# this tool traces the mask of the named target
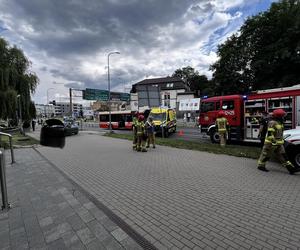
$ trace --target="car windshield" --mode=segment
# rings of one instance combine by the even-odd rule
[[[166,120],[166,113],[150,113],[150,116],[153,117],[154,122],[156,120],[162,121]]]

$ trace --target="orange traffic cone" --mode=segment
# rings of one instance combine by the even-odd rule
[[[183,130],[180,130],[178,133],[179,136],[183,136],[184,134]]]

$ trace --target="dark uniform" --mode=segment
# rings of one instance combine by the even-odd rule
[[[266,136],[261,154],[258,160],[258,169],[266,172],[270,171],[265,168],[266,163],[270,158],[273,152],[275,154],[282,165],[284,167],[288,170],[290,174],[296,173],[296,169],[290,161],[289,161],[284,148],[283,143],[284,145],[283,133],[284,129],[283,122],[283,114],[281,118],[277,113],[281,114],[285,113],[282,109],[277,109],[281,111],[280,112],[276,110],[272,113],[274,117],[268,123],[267,135]]]
[[[259,133],[259,138],[261,142],[261,147],[263,147],[268,128],[268,124],[269,118],[267,117],[262,117],[259,122],[260,126]]]
[[[147,146],[145,147],[149,148],[150,144],[152,144],[154,149],[155,147],[155,139],[154,126],[155,126],[153,122],[153,119],[149,117],[146,123],[145,124],[147,135]]]

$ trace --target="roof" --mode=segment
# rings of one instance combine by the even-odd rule
[[[182,89],[189,90],[189,88],[187,85],[181,78],[177,77],[166,77],[162,78],[159,78],[145,79],[133,85],[133,86],[150,85],[159,85],[159,87],[163,90],[167,90]]]
[[[182,92],[176,94],[178,95],[195,95],[197,94],[193,91],[185,91],[187,92]]]
[[[240,95],[228,95],[224,96],[219,96],[211,97],[204,99],[202,99],[203,102],[216,101],[223,100],[238,99],[242,99],[242,96]]]

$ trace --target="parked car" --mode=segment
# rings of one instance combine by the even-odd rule
[[[67,136],[75,134],[75,135],[78,134],[79,130],[79,127],[75,120],[76,119],[70,118],[65,117],[64,120],[65,131],[65,135]]]
[[[285,144],[284,144],[286,152],[290,160],[296,167],[300,168],[300,127],[295,128],[297,129],[288,130],[284,131],[284,134]]]

